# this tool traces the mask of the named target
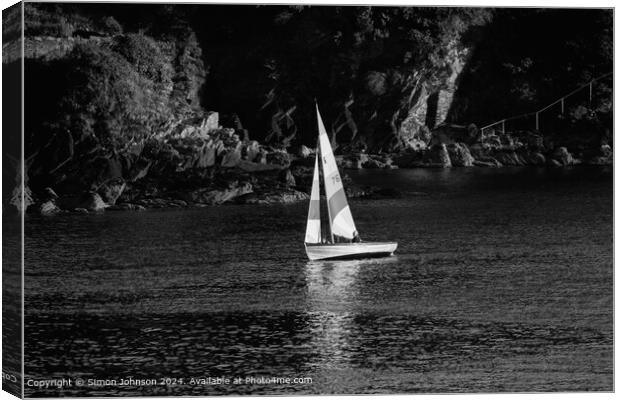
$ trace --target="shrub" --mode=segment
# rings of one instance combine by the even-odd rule
[[[122,34],[123,30],[122,26],[120,24],[114,17],[110,16],[103,18],[103,26],[104,30],[107,34],[114,35]]]
[[[67,73],[68,85],[62,106],[71,122],[72,127],[86,130],[85,133],[96,136],[104,146],[114,148],[125,142],[132,136],[138,138],[147,136],[168,117],[166,106],[167,96],[157,89],[155,84],[137,71],[134,66],[121,55],[110,48],[88,44],[76,46],[68,58],[67,64],[72,66]]]
[[[135,67],[136,71],[147,78],[158,83],[168,83],[171,79],[172,72],[169,61],[164,55],[156,41],[151,38],[139,33],[133,33],[116,37],[113,49],[120,54]]]

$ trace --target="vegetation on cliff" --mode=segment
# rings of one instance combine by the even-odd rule
[[[149,205],[157,199],[209,205],[226,201],[271,202],[284,192],[286,199],[304,199],[309,172],[307,163],[316,139],[314,99],[318,101],[342,167],[384,168],[423,166],[567,165],[582,162],[598,164],[611,161],[611,80],[597,84],[592,102],[577,101],[567,105],[565,112],[545,121],[544,129],[536,133],[531,126],[481,135],[476,125],[537,108],[612,67],[611,11],[607,10],[579,10],[376,7],[144,5],[25,4],[26,138],[27,180],[38,202],[59,196],[67,208],[89,208],[126,202]],[[3,68],[13,68],[17,60],[5,57]]]

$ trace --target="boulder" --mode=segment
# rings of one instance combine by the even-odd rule
[[[209,141],[201,147],[196,151],[195,163],[192,165],[198,168],[207,168],[215,165],[216,159],[216,150],[215,145],[213,141]]]
[[[571,154],[566,148],[567,147],[559,147],[557,148],[556,148],[552,155],[552,159],[553,159],[559,162],[560,164],[565,166],[573,164],[573,158]]]
[[[83,199],[83,200],[77,208],[83,208],[89,211],[100,211],[104,210],[107,206],[98,193],[94,192],[89,192]]]
[[[219,114],[216,112],[210,112],[206,119],[204,120],[203,125],[203,130],[208,133],[209,132],[219,129]]]
[[[256,161],[260,153],[260,146],[258,142],[256,141],[252,141],[245,145],[243,153],[243,159],[252,162]]]
[[[225,153],[222,159],[221,163],[222,167],[229,167],[229,168],[237,166],[241,160],[241,156],[243,144],[240,141],[235,147],[235,148],[230,150]]]
[[[60,212],[61,211],[53,200],[49,200],[44,202],[39,206],[38,210],[41,215],[45,215],[47,216],[56,214]]]
[[[468,147],[463,143],[452,143],[447,146],[447,148],[452,165],[456,166],[460,166],[469,167],[473,166],[474,157],[471,154]]]
[[[114,181],[101,185],[97,191],[101,198],[106,204],[110,205],[114,205],[119,197],[123,192],[126,186],[125,180],[114,180]]]
[[[305,145],[301,145],[297,151],[297,155],[302,158],[307,158],[313,155],[314,155],[314,151],[306,146]]]

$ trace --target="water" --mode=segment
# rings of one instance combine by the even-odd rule
[[[176,395],[257,394],[548,391],[613,391],[613,259],[612,224],[613,198],[611,169],[473,169],[366,171],[350,175],[357,183],[399,188],[402,198],[379,200],[351,200],[351,207],[363,240],[395,240],[400,243],[395,258],[354,261],[307,262],[302,244],[307,204],[284,206],[226,206],[198,209],[108,213],[97,215],[65,215],[49,218],[28,216],[26,231],[26,376],[33,379],[165,379],[167,384],[78,386],[58,388],[25,387],[28,396]],[[312,383],[244,383],[248,377],[311,378]],[[230,384],[188,384],[190,378],[230,377]]]

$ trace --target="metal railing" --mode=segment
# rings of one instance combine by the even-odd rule
[[[586,84],[561,97],[561,98],[536,111],[505,118],[485,126],[480,129],[481,134],[484,138],[486,130],[496,127],[500,127],[501,134],[506,132],[506,122],[534,116],[534,126],[536,131],[540,131],[540,117],[541,113],[560,103],[561,111],[562,116],[565,110],[565,100],[588,87],[589,89],[589,101],[592,102],[593,98],[593,86],[596,82],[612,76],[614,72],[610,72],[591,80],[591,81]]]

